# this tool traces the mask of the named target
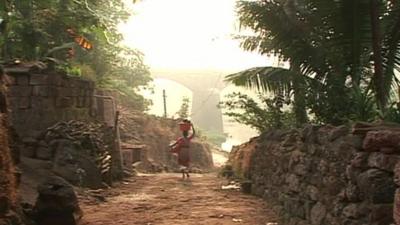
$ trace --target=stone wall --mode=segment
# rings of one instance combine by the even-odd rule
[[[38,132],[60,121],[77,120],[83,120],[90,119],[94,88],[94,83],[90,81],[69,77],[58,73],[50,72],[42,72],[34,71],[32,68],[20,66],[18,67],[10,67],[6,68],[6,72],[9,77],[9,90],[8,95],[12,113],[12,122],[18,134],[23,137],[29,137],[36,136]]]
[[[16,176],[16,171],[14,165],[14,160],[10,145],[12,145],[11,141],[9,122],[7,112],[8,111],[6,95],[5,78],[2,67],[0,65],[0,224],[21,224],[21,222],[18,211],[17,189],[18,183]]]
[[[8,133],[7,120],[4,114],[0,114],[0,224],[7,224],[12,221],[19,220],[14,211],[17,204],[16,200],[17,198],[16,191],[17,187],[15,177],[15,172],[10,150],[8,144],[8,140],[9,138]]]
[[[252,192],[257,195],[263,197],[281,216],[283,224],[296,225],[366,225],[390,225],[393,221],[393,205],[396,188],[394,176],[394,168],[400,158],[400,133],[389,131],[370,131],[363,135],[351,135],[347,127],[314,126],[310,125],[301,130],[281,131],[273,131],[265,133],[248,144],[238,148],[231,154],[230,159],[235,169],[252,181]],[[248,146],[253,146],[250,158],[246,163],[247,157],[240,157],[249,152]],[[400,194],[397,194],[399,200],[396,206],[400,204]],[[400,164],[396,167],[400,172]],[[238,159],[244,162],[237,163]]]

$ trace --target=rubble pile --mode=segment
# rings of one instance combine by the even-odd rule
[[[92,122],[83,122],[71,120],[67,122],[60,122],[50,127],[43,132],[36,138],[23,138],[24,147],[21,153],[23,156],[40,160],[51,161],[51,171],[57,175],[65,179],[72,184],[92,188],[98,188],[103,186],[102,182],[111,182],[111,176],[110,172],[111,164],[111,153],[114,141],[114,133],[113,129],[106,126],[104,124]]]
[[[178,126],[179,120],[162,118],[125,109],[121,107],[119,110],[120,112],[120,126],[121,142],[133,145],[143,145],[147,146],[143,150],[142,164],[140,165],[142,172],[179,171],[179,168],[176,157],[169,152],[169,144],[182,135]],[[213,167],[213,162],[211,150],[209,145],[195,138],[192,143],[192,150],[191,154],[192,158],[192,172],[196,172],[200,173],[208,170]]]

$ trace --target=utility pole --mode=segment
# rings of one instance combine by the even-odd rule
[[[164,111],[164,117],[167,118],[167,111],[166,96],[167,98],[166,94],[166,90],[164,88],[163,93],[163,97]]]

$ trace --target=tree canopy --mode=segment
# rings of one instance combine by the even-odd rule
[[[335,1],[313,0],[274,0],[268,1],[252,0],[239,2],[237,6],[239,18],[242,27],[253,30],[255,35],[247,36],[241,36],[242,46],[245,50],[258,52],[265,55],[274,55],[282,60],[290,63],[290,69],[269,67],[265,68],[255,68],[230,75],[227,79],[235,84],[243,86],[254,87],[260,91],[271,91],[276,94],[283,94],[293,101],[293,109],[299,124],[306,122],[311,116],[314,121],[323,123],[340,124],[353,120],[360,120],[369,121],[378,118],[392,120],[393,110],[398,110],[393,103],[397,100],[398,81],[395,75],[395,71],[399,72],[400,58],[400,3],[393,0],[339,0]]]
[[[138,86],[147,84],[150,79],[148,68],[143,64],[143,54],[137,50],[126,47],[121,44],[123,37],[118,28],[119,24],[125,22],[131,15],[127,10],[123,0],[23,0],[6,0],[0,2],[0,30],[1,34],[0,39],[0,60],[6,61],[17,58],[26,61],[43,61],[56,62],[56,67],[72,75],[84,76],[94,80],[102,87],[110,87],[116,89],[136,102],[138,108],[144,109],[146,101],[134,92]]]

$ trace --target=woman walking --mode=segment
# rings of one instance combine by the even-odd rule
[[[189,173],[190,163],[190,142],[193,138],[195,134],[195,130],[193,125],[192,124],[189,120],[184,120],[181,124],[180,122],[180,127],[182,131],[182,137],[178,138],[178,140],[172,144],[170,145],[171,151],[172,153],[176,153],[178,157],[178,163],[180,166],[180,170],[182,173],[182,179],[188,178],[190,177]],[[190,128],[192,129],[192,132],[189,136],[189,132]]]

